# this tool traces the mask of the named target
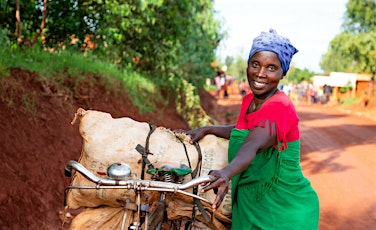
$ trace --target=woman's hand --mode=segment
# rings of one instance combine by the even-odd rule
[[[210,189],[214,189],[213,190],[216,195],[216,197],[213,203],[212,208],[214,212],[219,207],[228,191],[229,187],[229,179],[225,174],[223,170],[211,170],[208,174],[215,177],[215,180],[203,186],[202,191],[205,192],[209,191]]]
[[[192,144],[199,141],[200,140],[206,135],[207,135],[207,132],[208,128],[206,127],[202,127],[195,129],[186,131],[184,130],[174,130],[174,132],[184,133],[190,136],[190,143]]]
[[[222,138],[229,139],[231,134],[232,129],[235,128],[235,125],[226,125],[224,126],[206,126],[202,127],[192,130],[187,131],[183,130],[174,130],[174,132],[184,133],[190,136],[191,138],[190,143],[192,144],[201,140],[205,135],[212,134],[218,137]]]

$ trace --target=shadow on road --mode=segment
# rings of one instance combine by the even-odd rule
[[[338,214],[338,210],[336,210],[334,206],[332,210],[326,211],[320,214],[320,221],[319,230],[337,230],[342,229],[347,230],[345,229],[352,230],[364,230],[375,229],[376,223],[375,219],[376,213],[376,205],[370,206],[370,208],[363,212],[357,212],[355,211],[353,216],[344,218],[343,216]],[[369,215],[375,216],[373,217]]]
[[[376,123],[366,119],[354,116],[343,114],[330,108],[320,107],[298,107],[297,111],[300,118],[300,123],[299,125],[301,137],[301,159],[302,163],[309,164],[311,173],[326,172],[335,172],[344,171],[352,168],[352,166],[343,164],[337,159],[346,154],[372,154],[374,150],[368,147],[376,144]],[[351,152],[355,148],[361,148],[363,152]]]

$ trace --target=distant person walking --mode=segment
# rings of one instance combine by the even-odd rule
[[[239,84],[239,90],[242,97],[244,97],[247,93],[247,82],[246,84],[245,80],[242,80]]]
[[[228,96],[228,78],[226,74],[224,73],[221,78],[221,85],[223,93],[223,96],[225,100]]]
[[[216,88],[216,97],[218,98],[220,97],[221,87],[221,71],[218,70],[214,79],[214,83]]]

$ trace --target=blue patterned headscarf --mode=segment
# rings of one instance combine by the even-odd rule
[[[253,55],[258,52],[263,51],[270,51],[276,53],[281,63],[284,75],[286,74],[289,69],[290,63],[292,58],[294,54],[299,51],[291,44],[289,39],[285,37],[278,35],[274,29],[270,29],[269,32],[263,32],[257,37],[253,41],[252,47],[249,54],[248,63]]]

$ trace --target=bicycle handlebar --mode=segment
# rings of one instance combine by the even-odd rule
[[[97,188],[95,189],[104,188],[117,188],[121,189],[121,188],[141,190],[163,191],[172,192],[179,192],[201,200],[211,203],[211,202],[203,198],[193,194],[187,193],[189,192],[182,191],[199,185],[205,183],[211,182],[215,179],[212,175],[207,175],[192,179],[192,180],[183,184],[179,184],[168,182],[155,181],[145,180],[132,179],[128,180],[117,180],[105,178],[97,177],[91,172],[78,162],[71,160],[66,164],[65,169],[66,175],[70,177],[73,168],[74,169],[89,180],[93,182],[97,185],[96,187],[82,186],[69,186],[69,188],[80,188],[84,189]]]

